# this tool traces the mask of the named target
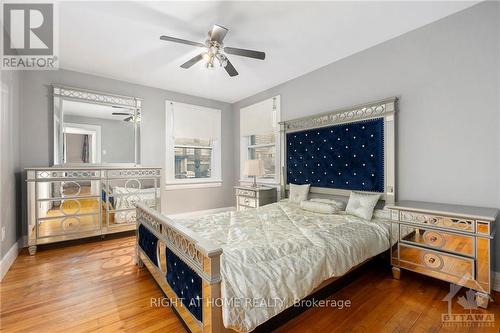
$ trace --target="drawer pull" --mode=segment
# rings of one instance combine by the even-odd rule
[[[252,198],[239,196],[238,199],[238,203],[241,205],[243,205],[255,208],[257,207],[257,204],[256,199]]]
[[[64,218],[61,222],[61,229],[65,231],[71,231],[78,230],[80,226],[80,219],[77,217],[72,217],[68,218]]]
[[[445,238],[439,233],[435,231],[428,230],[424,232],[423,236],[425,243],[433,247],[440,248],[444,247],[445,242]]]
[[[441,270],[443,266],[443,261],[439,256],[439,255],[432,253],[424,253],[423,256],[423,261],[425,265],[426,266],[434,270]]]

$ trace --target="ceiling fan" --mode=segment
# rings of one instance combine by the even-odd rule
[[[208,33],[208,38],[204,43],[196,42],[164,35],[160,37],[161,40],[185,44],[206,49],[207,50],[194,57],[180,66],[183,68],[188,69],[203,59],[206,61],[206,67],[210,69],[215,67],[214,63],[218,62],[220,66],[225,68],[226,72],[232,77],[238,75],[238,73],[225,54],[229,54],[264,60],[265,58],[265,54],[264,52],[238,48],[228,47],[224,46],[223,41],[228,31],[228,29],[219,25],[214,25]]]
[[[129,116],[125,118],[122,120],[128,122],[130,121],[134,118],[133,113],[119,112],[113,112],[112,115],[117,116],[121,115],[125,116]]]

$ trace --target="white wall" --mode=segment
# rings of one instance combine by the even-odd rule
[[[280,94],[282,103],[281,120],[287,120],[393,96],[400,97],[397,119],[397,184],[398,198],[483,206],[500,207],[500,142],[499,127],[500,123],[499,96],[500,59],[499,2],[484,2],[468,9],[371,48],[233,104],[235,135],[235,143],[239,140],[239,109],[255,102]],[[235,183],[239,176],[239,159],[235,157]],[[235,144],[235,156],[239,156],[239,146]],[[500,271],[500,254],[496,263]]]
[[[20,233],[21,226],[19,222],[20,220],[21,187],[20,148],[20,110],[19,106],[20,98],[20,72],[14,71],[0,71],[1,88],[0,99],[0,226],[5,228],[5,240],[1,241],[0,252],[0,259],[4,258],[5,254],[16,242]]]

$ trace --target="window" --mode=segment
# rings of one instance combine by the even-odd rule
[[[276,138],[275,134],[265,134],[263,135],[252,135],[247,137],[248,143],[248,150],[247,155],[248,159],[259,159],[264,161],[264,165],[265,173],[260,179],[265,179],[274,180],[276,177],[276,148],[275,141],[276,143]]]
[[[166,109],[167,146],[166,159],[166,181],[168,185],[198,184],[203,183],[220,185],[221,179],[221,154],[220,150],[221,118],[220,110],[206,108],[198,106],[180,103],[171,102],[167,102]]]
[[[259,183],[279,183],[279,152],[279,135],[278,124],[280,112],[280,95],[272,98],[250,106],[240,110],[240,133],[241,137],[240,160],[241,167],[240,176],[240,180],[244,182],[250,180],[243,172],[245,161],[251,159],[258,159],[263,160],[264,164],[265,174],[257,179]]]
[[[196,178],[211,178],[212,151],[212,145],[211,140],[195,139],[192,138],[188,139],[183,138],[179,139],[175,139],[174,147],[175,163],[175,179]]]

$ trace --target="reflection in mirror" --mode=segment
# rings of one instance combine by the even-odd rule
[[[108,105],[104,105],[63,99],[61,104],[63,122],[62,127],[62,160],[63,164],[110,163],[135,163],[135,120],[139,121],[140,114],[135,114],[135,109]]]

